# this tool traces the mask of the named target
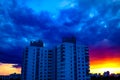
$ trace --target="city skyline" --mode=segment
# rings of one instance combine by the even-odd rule
[[[120,38],[119,40],[120,34],[120,1],[118,0],[99,0],[101,1],[95,0],[43,0],[35,0],[37,1],[31,0],[25,0],[27,1],[21,0],[11,0],[7,1],[5,0],[1,0],[0,3],[0,35],[0,67],[0,75],[5,75],[10,74],[16,72],[16,73],[20,73],[21,68],[22,56],[23,48],[27,45],[28,45],[30,41],[32,41],[40,39],[44,41],[46,47],[49,47],[50,45],[54,46],[60,43],[62,37],[64,36],[75,35],[75,36],[81,44],[84,44],[89,46],[90,50],[90,63],[91,73],[102,73],[105,71],[109,71],[112,73],[120,73]]]
[[[9,75],[14,73],[21,74],[22,67],[20,65],[16,64],[11,64],[7,63],[3,64],[5,63],[0,63],[1,67],[0,65],[1,70],[6,70],[2,73],[1,71],[0,74],[5,75]],[[119,74],[120,73],[116,68],[116,71],[114,71],[114,69],[108,67],[112,65],[112,63],[107,62],[107,58],[105,63],[104,61],[104,65],[99,64],[99,65],[96,66],[100,67],[100,66],[104,67],[105,64],[108,68],[104,69],[105,68],[101,69],[103,68],[99,69],[93,69],[91,72],[92,67],[91,66],[91,61],[90,62],[90,73],[95,74],[97,73],[98,75],[100,72],[101,76],[105,71],[110,71],[110,73]],[[115,60],[119,60],[117,58],[115,59],[113,59],[113,63],[117,64],[115,62]],[[95,63],[93,61],[92,65],[93,63],[93,67]],[[99,63],[102,63],[103,61],[100,62],[99,60]],[[97,72],[96,71],[96,70],[101,70]],[[45,47],[46,49],[49,47]],[[32,41],[28,42],[31,43]],[[44,44],[43,44],[44,46],[46,45]],[[69,37],[70,37],[70,36],[69,35]],[[39,40],[38,39],[38,41],[39,41]],[[33,42],[34,42],[35,41],[33,41]],[[79,42],[79,41],[78,40],[78,42]],[[27,44],[27,46],[28,46],[28,45]],[[57,46],[57,45],[56,44],[56,46]],[[23,50],[24,50],[24,49],[23,48]],[[22,54],[23,54],[23,53],[22,52]],[[91,57],[90,59],[91,60]],[[113,64],[113,66],[114,66],[114,65]],[[15,67],[15,68],[14,69],[14,67]],[[5,74],[5,72],[6,72],[6,73]]]

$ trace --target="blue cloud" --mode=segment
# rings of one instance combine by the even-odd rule
[[[89,46],[94,45],[93,46],[97,44],[105,39],[109,40],[112,43],[108,43],[111,45],[118,46],[120,45],[120,41],[119,37],[120,33],[119,34],[120,16],[120,8],[119,10],[120,3],[119,1],[113,2],[110,0],[103,1],[103,0],[100,1],[96,0],[84,0],[76,1],[78,5],[78,6],[66,8],[59,9],[59,12],[56,14],[46,11],[42,11],[38,13],[36,13],[34,9],[29,7],[25,6],[27,4],[22,5],[18,0],[18,2],[14,0],[11,0],[7,2],[7,6],[2,3],[0,3],[1,8],[0,17],[0,35],[0,43],[0,51],[1,55],[0,58],[0,62],[18,63],[21,64],[22,51],[25,46],[29,44],[30,40],[35,40],[42,39],[48,47],[52,44],[52,46],[53,46],[61,42],[61,38],[65,36],[75,35],[80,42],[84,44],[91,45]],[[15,57],[14,59],[11,57]]]

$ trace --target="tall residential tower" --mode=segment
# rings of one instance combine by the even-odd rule
[[[80,45],[76,43],[76,39],[73,37],[69,38],[64,38],[62,42],[63,43],[58,46],[57,47],[57,80],[90,80],[89,71],[89,56],[88,47],[84,46],[85,45]]]
[[[47,50],[49,49],[44,48],[43,43],[42,41],[33,41],[35,42],[31,42],[30,45],[31,46],[26,47],[26,48],[23,55],[23,59],[22,72],[22,80],[55,80],[54,77],[55,77],[54,74],[54,63],[53,59],[54,61],[53,56],[54,56],[52,52],[52,50]]]
[[[90,80],[89,71],[89,51],[87,46],[81,45],[76,42],[76,38],[74,37],[66,37],[68,38],[63,38],[63,40],[61,44],[56,47],[55,46],[52,50],[46,49],[43,45],[43,41],[31,42],[29,47],[26,47],[25,51],[24,52],[23,62],[22,73],[22,80]]]

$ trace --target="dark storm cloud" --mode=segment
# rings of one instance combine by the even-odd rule
[[[112,35],[110,37],[110,41],[113,41],[115,43],[112,45],[115,45],[119,47],[120,45],[120,29],[119,29],[115,31],[114,31]]]
[[[13,49],[9,49],[1,50],[0,48],[0,55],[1,53],[0,60],[0,61],[4,63],[8,63],[21,64],[22,58],[22,56],[23,48],[18,47]]]
[[[10,16],[13,21],[16,25],[30,26],[34,27],[32,26],[36,27],[36,26],[41,28],[46,29],[44,28],[48,26],[46,25],[52,23],[48,12],[42,12],[39,14],[35,14],[33,10],[26,8],[21,8],[19,9],[15,10],[17,11],[10,12]]]
[[[51,45],[53,46],[58,43],[61,42],[61,38],[64,36],[75,35],[79,41],[85,44],[89,45],[93,45],[93,46],[106,39],[111,42],[110,45],[119,46],[120,44],[120,31],[119,33],[120,25],[120,11],[119,7],[120,7],[120,1],[112,2],[112,0],[100,0],[102,1],[94,0],[79,0],[78,2],[79,6],[65,9],[61,9],[58,15],[59,16],[57,16],[46,11],[42,11],[39,13],[35,13],[35,11],[30,8],[23,6],[22,6],[12,0],[10,1],[13,1],[12,4],[6,5],[0,5],[1,6],[0,19],[0,39],[0,46],[1,50],[0,54],[1,54],[0,58],[0,62],[18,63],[21,64],[21,59],[20,61],[23,49],[24,46],[29,45],[30,40],[35,40],[42,39],[48,46]]]

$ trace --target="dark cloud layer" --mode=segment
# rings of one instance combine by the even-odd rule
[[[30,8],[23,6],[19,5],[15,0],[11,0],[7,2],[7,5],[4,5],[1,1],[0,6],[0,39],[0,54],[1,54],[0,58],[0,62],[11,63],[16,63],[21,64],[22,54],[23,48],[27,45],[29,45],[30,40],[35,40],[42,39],[48,46],[52,44],[52,47],[60,42],[61,42],[61,38],[65,35],[66,36],[71,35],[75,35],[80,42],[84,44],[86,44],[90,46],[95,46],[102,42],[102,41],[106,40],[106,43],[110,41],[109,45],[111,46],[115,46],[119,47],[116,49],[120,49],[120,1],[107,0],[99,0],[101,1],[95,0],[83,0],[77,1],[78,5],[78,6],[65,9],[61,9],[57,15],[50,13],[46,11],[41,11],[40,13],[36,13]],[[11,4],[8,3],[11,2]],[[17,66],[12,66],[15,67]]]

